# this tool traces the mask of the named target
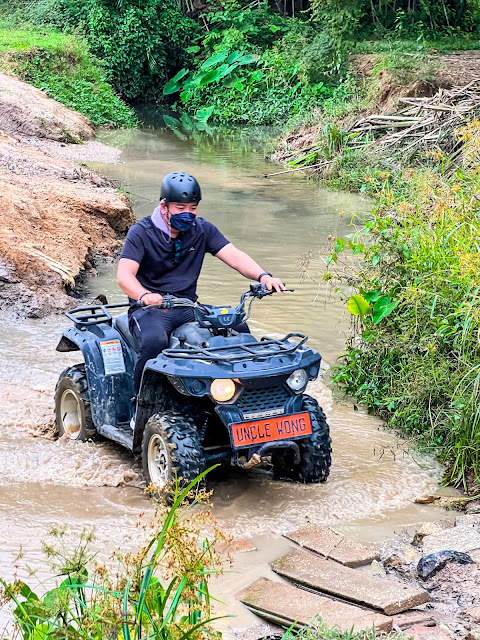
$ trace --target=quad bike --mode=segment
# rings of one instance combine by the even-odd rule
[[[308,382],[318,377],[321,355],[305,345],[307,337],[295,332],[278,339],[264,337],[259,340],[249,333],[239,333],[232,328],[248,320],[253,300],[263,298],[273,293],[261,284],[251,284],[236,307],[210,306],[166,295],[159,308],[193,307],[195,321],[184,324],[172,332],[169,347],[145,365],[135,410],[133,402],[133,372],[138,350],[136,341],[129,331],[127,312],[113,317],[110,311],[124,309],[129,303],[79,307],[65,314],[74,324],[65,330],[56,350],[62,352],[82,350],[84,363],[68,368],[60,375],[55,394],[56,422],[59,434],[71,439],[86,440],[98,434],[116,442],[134,452],[140,452],[147,485],[155,485],[160,491],[177,476],[190,481],[210,465],[223,461],[246,470],[261,464],[270,464],[277,478],[309,483],[323,482],[328,478],[331,462],[329,428],[324,414],[316,401],[304,392]]]

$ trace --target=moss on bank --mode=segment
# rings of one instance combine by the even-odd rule
[[[39,29],[28,26],[20,28],[3,21],[0,25],[0,71],[17,77],[43,90],[52,98],[85,115],[96,125],[110,125],[124,127],[134,126],[137,121],[135,114],[115,93],[105,77],[105,73],[101,62],[92,56],[85,41],[79,36],[68,35],[49,29]]]

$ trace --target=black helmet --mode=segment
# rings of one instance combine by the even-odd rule
[[[161,200],[165,199],[166,202],[198,203],[201,199],[201,192],[200,185],[194,177],[186,173],[180,172],[173,172],[166,175],[162,182],[160,197]]]

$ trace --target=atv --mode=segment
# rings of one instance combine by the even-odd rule
[[[316,401],[305,393],[307,383],[318,377],[321,354],[306,346],[307,336],[293,332],[279,339],[263,337],[259,340],[249,333],[236,332],[233,327],[247,321],[253,301],[273,294],[264,285],[255,283],[242,296],[237,307],[217,307],[167,295],[158,307],[167,309],[182,306],[193,307],[195,320],[179,327],[172,334],[168,348],[146,363],[135,407],[133,401],[133,371],[139,346],[129,330],[127,312],[111,315],[127,307],[129,303],[82,306],[65,314],[74,324],[65,330],[56,350],[62,352],[81,350],[85,362],[68,368],[60,375],[55,394],[56,423],[59,434],[73,440],[87,440],[98,434],[140,454],[146,482],[160,492],[176,477],[190,481],[210,465],[222,462],[246,469],[259,465],[270,465],[276,478],[309,483],[323,482],[328,478],[331,462],[329,428],[324,414]]]

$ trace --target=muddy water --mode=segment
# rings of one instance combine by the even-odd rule
[[[278,169],[262,162],[262,136],[230,135],[201,140],[180,140],[170,132],[146,128],[137,132],[107,134],[103,141],[123,148],[120,165],[97,167],[118,181],[132,196],[137,217],[149,215],[158,202],[159,179],[170,170],[185,170],[198,176],[204,193],[200,213],[215,223],[233,243],[251,254],[266,269],[283,278],[296,292],[255,303],[250,324],[254,334],[280,335],[296,330],[310,334],[310,344],[322,353],[326,363],[332,363],[343,350],[348,323],[343,306],[330,298],[322,278],[325,268],[321,258],[329,235],[349,234],[351,214],[366,214],[368,203],[353,195],[325,191],[298,174],[285,174],[266,179],[258,176]],[[13,557],[22,544],[30,566],[39,566],[40,542],[51,523],[67,522],[75,529],[94,526],[103,549],[132,544],[136,537],[135,524],[139,512],[151,509],[141,490],[142,480],[138,463],[120,448],[106,443],[66,443],[48,439],[52,421],[52,400],[56,379],[62,369],[78,361],[78,355],[55,353],[55,346],[65,321],[60,317],[0,326],[0,460],[0,575],[11,576]],[[441,469],[431,460],[416,460],[404,451],[396,436],[383,431],[377,420],[334,398],[324,378],[319,380],[309,390],[320,400],[331,424],[334,454],[331,475],[327,483],[316,487],[273,482],[267,473],[260,471],[244,474],[233,472],[213,484],[215,512],[221,523],[236,536],[251,536],[260,551],[239,556],[235,567],[238,573],[223,577],[216,587],[223,600],[229,601],[229,610],[239,615],[235,626],[247,624],[252,618],[233,603],[233,592],[266,570],[262,562],[279,555],[286,544],[280,534],[307,521],[330,524],[363,540],[380,540],[407,525],[439,517],[438,510],[411,504],[416,496],[436,489]],[[200,298],[207,303],[234,303],[248,284],[239,275],[208,255],[199,285]],[[100,266],[98,276],[89,282],[89,300],[99,292],[106,293],[110,302],[124,300],[115,283],[115,264]],[[306,255],[312,258],[306,278],[300,278]]]

